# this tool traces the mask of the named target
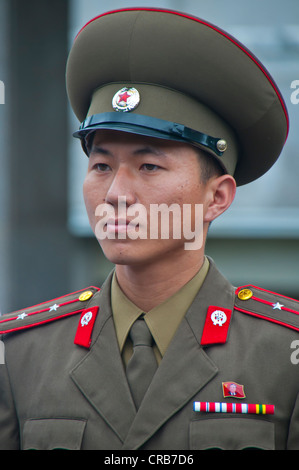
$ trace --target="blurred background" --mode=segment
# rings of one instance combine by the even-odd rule
[[[2,313],[19,309],[92,285],[100,285],[112,267],[105,259],[97,242],[90,232],[83,205],[82,185],[87,163],[79,142],[71,137],[79,125],[68,107],[64,79],[66,58],[75,35],[88,20],[107,10],[135,6],[159,7],[180,10],[200,17],[224,29],[242,41],[266,66],[281,90],[289,110],[291,125],[289,138],[280,159],[268,173],[253,184],[239,188],[236,200],[228,213],[212,226],[206,251],[235,286],[250,283],[299,299],[299,33],[299,0],[208,0],[25,0],[0,0],[0,111],[0,309]]]

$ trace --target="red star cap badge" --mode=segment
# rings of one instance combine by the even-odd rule
[[[112,105],[114,109],[114,110],[118,111],[125,112],[131,111],[137,107],[140,101],[140,97],[139,93],[137,89],[133,87],[124,87],[116,93],[115,94],[112,100]]]

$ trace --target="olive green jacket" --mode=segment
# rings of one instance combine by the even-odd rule
[[[233,288],[210,261],[210,268],[203,285],[180,325],[161,362],[140,408],[136,411],[129,391],[116,337],[110,303],[110,276],[101,290],[89,287],[90,299],[79,301],[80,292],[0,318],[1,339],[4,344],[4,364],[0,364],[0,449],[136,449],[171,450],[220,448],[227,449],[257,448],[268,449],[299,449],[299,368],[296,351],[299,347],[299,305],[296,301],[247,285],[246,291]],[[259,414],[194,411],[194,402],[200,402],[219,403],[267,404],[275,406],[274,414],[262,414],[263,407],[257,407]],[[224,397],[222,383],[230,381],[242,385],[245,397],[241,398]],[[220,317],[213,313],[221,311]]]

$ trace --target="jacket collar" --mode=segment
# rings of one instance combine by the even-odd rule
[[[71,372],[71,377],[84,396],[114,431],[122,442],[124,449],[138,449],[174,414],[182,407],[217,374],[218,370],[216,366],[200,345],[202,334],[208,307],[215,304],[215,297],[220,308],[232,309],[234,300],[234,289],[231,285],[217,270],[212,260],[210,260],[210,268],[204,283],[180,325],[166,352],[151,384],[137,413],[132,400],[118,346],[112,315],[110,299],[110,289],[111,275],[107,280],[101,291],[93,297],[93,305],[99,305],[100,309],[93,332],[93,343],[89,352]]]

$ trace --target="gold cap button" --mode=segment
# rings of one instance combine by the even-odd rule
[[[244,289],[240,290],[238,294],[238,298],[241,300],[246,300],[250,299],[253,295],[253,292],[249,289]]]
[[[221,139],[217,141],[216,146],[218,150],[218,151],[223,152],[225,152],[227,149],[227,142],[223,139]]]
[[[79,297],[79,301],[84,301],[88,300],[93,296],[93,292],[91,291],[86,291],[82,293]]]

